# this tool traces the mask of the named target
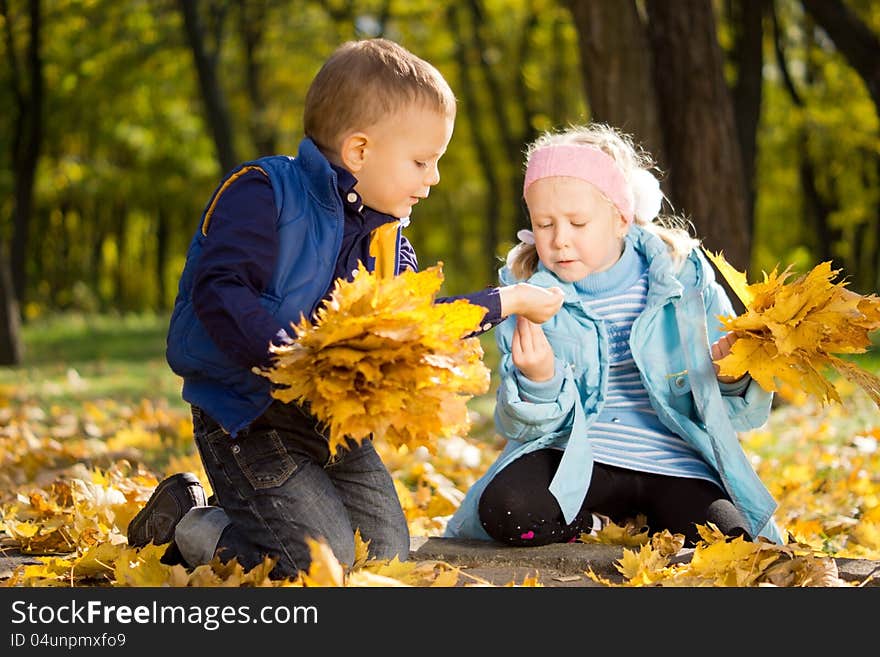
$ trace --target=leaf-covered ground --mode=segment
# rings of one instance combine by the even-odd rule
[[[126,544],[126,526],[163,476],[188,469],[209,486],[193,447],[190,417],[160,399],[132,405],[101,398],[70,406],[44,404],[10,384],[0,389],[0,547],[34,555],[40,564],[21,566],[1,583],[7,586],[440,586],[486,585],[468,580],[454,566],[441,562],[369,562],[362,556],[350,570],[339,565],[325,546],[315,543],[313,569],[296,580],[268,580],[269,562],[247,573],[237,564],[211,564],[189,571],[159,563],[162,546],[134,550]],[[779,504],[777,520],[793,539],[787,547],[726,541],[706,527],[705,540],[687,566],[669,566],[668,556],[680,547],[675,536],[658,536],[652,541],[635,525],[609,528],[599,539],[628,546],[618,566],[628,585],[787,586],[846,585],[836,578],[831,557],[880,558],[880,415],[872,401],[852,384],[839,384],[844,403],[821,407],[803,397],[777,407],[766,426],[743,436],[743,444]],[[471,484],[491,462],[502,445],[487,431],[491,401],[488,396],[473,400],[474,428],[483,427],[482,436],[440,438],[431,454],[423,446],[413,451],[378,442],[381,455],[392,472],[413,536],[437,536]],[[538,582],[527,579],[510,585],[529,586]]]

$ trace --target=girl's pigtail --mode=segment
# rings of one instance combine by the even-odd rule
[[[525,280],[536,272],[539,260],[532,233],[527,230],[521,230],[517,234],[521,241],[508,252],[506,259],[506,264],[508,268],[517,280]]]

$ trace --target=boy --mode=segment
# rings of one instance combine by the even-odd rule
[[[251,370],[271,363],[270,345],[291,340],[285,329],[303,315],[311,318],[338,278],[349,279],[358,262],[386,277],[418,266],[414,250],[401,232],[413,208],[439,180],[438,163],[451,138],[456,108],[454,94],[436,68],[389,40],[371,39],[342,44],[323,65],[310,86],[305,101],[303,138],[296,157],[272,156],[244,164],[227,175],[209,201],[187,255],[166,341],[170,367],[183,378],[183,398],[192,405],[195,441],[218,504],[209,506],[197,477],[181,472],[162,481],[127,530],[131,546],[172,543],[162,560],[197,565],[219,555],[224,561],[234,557],[248,570],[268,555],[277,559],[272,577],[291,577],[310,566],[307,538],[326,540],[339,561],[350,565],[354,559],[354,532],[359,529],[374,559],[408,558],[408,527],[389,473],[369,440],[329,457],[328,442],[307,407],[272,399],[268,380]],[[481,330],[485,331],[515,312],[542,323],[560,308],[563,294],[527,284],[479,291],[464,297],[486,308]]]

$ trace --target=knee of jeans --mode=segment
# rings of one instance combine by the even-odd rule
[[[292,578],[296,578],[301,574],[308,571],[310,563],[306,561],[301,564],[294,563],[293,561],[285,556],[280,556],[276,561],[274,566],[269,575],[270,579],[277,580]]]
[[[333,558],[342,566],[351,567],[355,560],[355,548],[353,538],[345,540],[338,537],[334,538],[324,537],[315,541],[319,547],[318,554],[314,550],[315,543],[307,539],[302,545],[292,549],[289,545],[285,555],[278,559],[274,570],[285,576],[289,576],[308,571],[316,556],[320,557],[321,552],[329,548]]]
[[[409,529],[405,526],[401,528],[392,527],[378,535],[374,535],[370,540],[369,549],[369,554],[371,558],[383,560],[391,560],[396,557],[399,561],[405,561],[409,558],[410,544]]]
[[[229,518],[222,508],[213,506],[191,508],[180,520],[175,528],[174,537],[175,542],[184,559],[192,566],[209,563],[213,558],[223,531],[231,524]]]
[[[331,548],[335,557],[340,564],[349,568],[355,561],[355,545],[352,537],[352,540],[346,541],[335,541]]]

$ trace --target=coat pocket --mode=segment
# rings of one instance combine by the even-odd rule
[[[677,373],[668,377],[668,383],[669,389],[674,396],[681,396],[691,392],[691,384],[688,374],[686,371]]]
[[[667,377],[668,400],[671,408],[687,418],[696,419],[695,408],[692,392],[691,380],[686,370]]]

